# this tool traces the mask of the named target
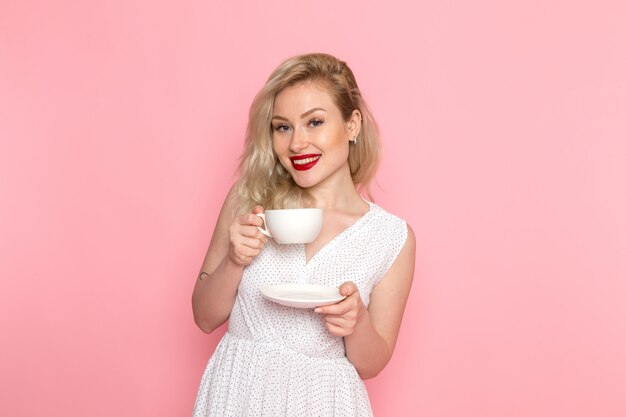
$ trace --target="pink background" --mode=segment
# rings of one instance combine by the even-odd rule
[[[0,416],[187,416],[191,411],[201,373],[223,330],[207,336],[194,326],[190,306],[191,290],[239,156],[249,103],[272,69],[288,55],[323,50],[345,59],[352,67],[383,131],[385,155],[375,191],[378,203],[409,221],[417,235],[417,271],[395,356],[382,375],[367,383],[377,416],[482,417],[626,416],[626,4],[622,1],[403,1],[229,2],[118,0],[96,2],[3,0],[0,9]]]

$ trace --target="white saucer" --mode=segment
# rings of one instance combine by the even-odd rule
[[[289,283],[260,287],[261,293],[268,299],[282,305],[298,308],[313,308],[337,303],[346,297],[339,294],[339,289],[334,287],[311,284],[306,284]]]

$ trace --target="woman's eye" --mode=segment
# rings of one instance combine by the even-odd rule
[[[274,130],[280,132],[285,132],[289,130],[289,126],[288,126],[284,124],[279,124],[281,125],[276,125],[274,126]]]
[[[321,126],[324,122],[323,120],[319,119],[312,119],[309,123],[310,126],[312,127],[316,127]]]

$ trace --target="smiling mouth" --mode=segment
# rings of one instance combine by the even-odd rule
[[[290,159],[294,168],[299,171],[304,171],[312,168],[322,156],[318,154],[311,154],[309,155],[304,155],[292,157]]]

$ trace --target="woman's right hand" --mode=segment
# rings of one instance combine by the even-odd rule
[[[256,227],[263,226],[263,220],[255,213],[261,213],[265,210],[260,206],[255,206],[251,213],[246,213],[236,218],[231,224],[229,230],[230,245],[229,250],[229,258],[236,264],[242,266],[247,266],[259,255],[265,244],[267,237]]]

